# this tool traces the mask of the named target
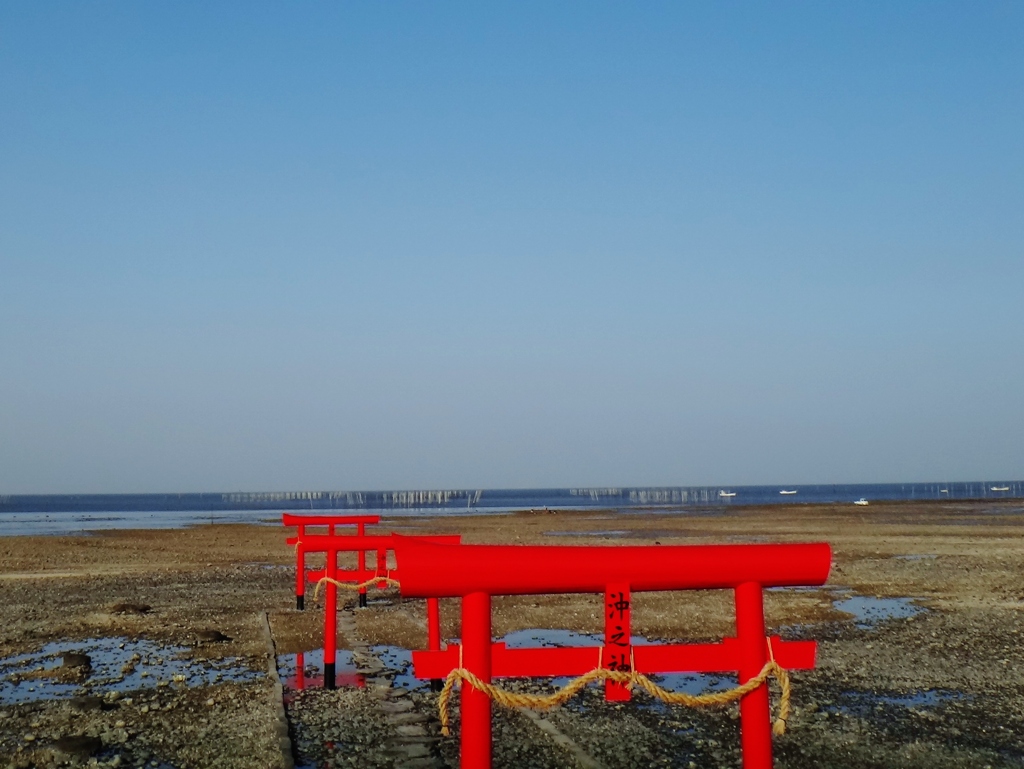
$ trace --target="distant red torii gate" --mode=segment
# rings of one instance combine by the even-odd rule
[[[631,659],[638,672],[738,672],[740,684],[757,676],[769,658],[769,641],[764,634],[763,587],[824,585],[831,567],[831,550],[827,544],[781,544],[658,546],[545,546],[434,545],[399,536],[394,547],[404,596],[433,598],[462,597],[462,647],[413,652],[416,677],[439,679],[461,665],[487,683],[494,676],[557,676],[582,674],[596,667],[595,648],[561,648],[508,649],[491,636],[491,596],[522,595],[569,593],[603,593],[605,597],[605,645],[599,652],[603,667],[628,671]],[[688,590],[693,589],[734,589],[736,612],[736,636],[715,644],[668,644],[631,647],[630,609],[632,592]],[[489,769],[491,765],[491,710],[489,698],[465,682],[462,691],[461,766],[465,769]],[[742,753],[745,769],[772,769],[772,751],[768,689],[765,683],[740,699]],[[791,642],[771,638],[771,655],[784,668],[813,668],[816,646],[814,641]],[[617,684],[606,683],[607,698],[626,699],[630,693]]]
[[[307,534],[306,527],[311,526],[320,528],[327,527],[329,536],[335,535],[337,526],[356,526],[356,531],[346,536],[365,537],[365,526],[379,523],[380,518],[376,515],[307,515],[287,513],[282,513],[282,524],[286,527],[297,527],[297,536],[287,538],[286,543],[295,547],[296,561],[296,580],[295,584],[296,608],[300,611],[304,609],[304,596],[306,580],[305,555],[309,552],[321,552],[309,543]],[[365,551],[359,551],[357,565],[360,571],[365,570]],[[359,592],[359,606],[366,606],[365,589]]]
[[[359,584],[378,578],[400,581],[401,577],[399,569],[388,570],[386,562],[386,552],[394,550],[398,542],[415,541],[446,547],[458,545],[461,540],[460,535],[414,536],[404,536],[393,533],[389,535],[344,536],[338,535],[305,535],[304,546],[308,552],[324,552],[326,556],[325,570],[309,572],[310,581],[324,581],[324,688],[335,689],[337,626],[337,588],[335,582],[348,582]],[[438,598],[427,596],[426,601],[427,613],[426,620],[429,650],[440,650],[440,610]],[[361,565],[354,570],[339,568],[337,562],[339,552],[359,552]],[[377,551],[376,567],[372,570],[365,568],[363,557],[366,551]],[[379,587],[384,587],[387,583],[382,581]],[[361,598],[365,593],[363,588],[360,592]]]

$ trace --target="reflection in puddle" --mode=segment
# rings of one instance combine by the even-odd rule
[[[309,688],[323,688],[323,649],[316,649],[294,654],[278,654],[277,659],[277,669],[283,688],[289,691],[299,691]],[[357,671],[351,652],[346,650],[336,650],[336,675],[335,679],[337,687],[361,688],[365,687],[365,676]]]
[[[0,705],[68,698],[85,694],[99,695],[115,691],[119,693],[171,685],[193,687],[229,682],[246,682],[262,677],[263,673],[252,670],[237,658],[207,659],[191,659],[192,650],[187,647],[161,644],[144,639],[132,640],[121,637],[79,640],[48,643],[38,651],[0,659]],[[79,668],[79,674],[61,664],[65,655],[88,655],[88,666]]]
[[[836,601],[834,605],[837,610],[853,615],[856,621],[856,627],[863,629],[868,629],[883,621],[894,619],[905,619],[916,615],[926,610],[912,602],[915,599],[905,597],[893,598],[881,598],[873,596],[864,596],[854,595]]]
[[[383,671],[363,673],[359,671],[352,652],[347,650],[336,650],[336,687],[341,688],[365,688],[367,675],[381,675],[392,680],[390,685],[410,690],[425,690],[429,688],[429,681],[420,680],[413,675],[412,651],[396,646],[379,645],[370,647],[368,651],[380,662]],[[296,654],[282,654],[277,656],[277,666],[282,685],[287,691],[300,691],[307,688],[323,688],[323,649],[315,649]]]
[[[412,658],[412,652],[402,647],[383,645],[369,647],[370,652],[379,659],[381,663],[386,669],[389,677],[393,675],[391,686],[410,690],[427,691],[430,685],[429,681],[416,678],[413,671]]]

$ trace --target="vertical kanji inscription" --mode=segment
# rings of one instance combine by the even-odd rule
[[[628,673],[631,669],[631,596],[629,584],[614,584],[606,587],[605,594],[605,646],[603,654],[604,668]],[[626,701],[630,699],[630,693],[625,685],[613,682],[605,682],[606,701]]]

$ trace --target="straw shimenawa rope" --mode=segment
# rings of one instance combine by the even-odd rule
[[[642,673],[636,672],[631,648],[631,668],[630,672],[603,669],[603,648],[599,648],[598,667],[572,680],[559,690],[549,695],[513,693],[484,682],[462,665],[462,649],[460,645],[460,666],[448,674],[438,700],[442,735],[450,736],[449,701],[456,682],[464,681],[502,706],[547,710],[562,705],[591,683],[598,681],[609,681],[624,684],[629,688],[638,687],[662,702],[690,707],[721,706],[736,701],[766,683],[769,677],[776,677],[781,689],[778,713],[772,729],[775,735],[784,735],[790,711],[791,682],[787,671],[775,662],[771,639],[766,639],[770,657],[757,675],[741,685],[725,691],[696,695],[666,690]],[[325,576],[317,582],[314,592],[314,602],[318,597],[321,587],[327,582],[345,590],[358,591],[383,582],[391,586],[400,587],[400,583],[389,576],[378,576],[359,584],[343,583]]]
[[[737,700],[764,684],[773,675],[780,683],[781,693],[778,714],[773,726],[773,734],[784,735],[790,708],[791,684],[787,671],[776,663],[769,640],[770,659],[755,677],[730,690],[699,695],[694,695],[666,690],[642,673],[635,672],[635,665],[630,672],[596,668],[574,679],[554,693],[547,695],[513,693],[484,682],[461,665],[448,674],[438,700],[442,734],[450,737],[449,720],[449,701],[456,682],[464,681],[502,706],[547,710],[563,704],[592,682],[599,681],[611,681],[632,687],[638,686],[653,697],[669,704],[676,704],[690,707],[721,706]]]
[[[321,587],[326,583],[332,584],[339,588],[352,591],[358,591],[372,587],[381,582],[394,587],[401,587],[399,582],[385,575],[386,576],[377,576],[362,583],[357,584],[345,583],[325,576],[318,581],[315,587],[313,601],[317,601]]]

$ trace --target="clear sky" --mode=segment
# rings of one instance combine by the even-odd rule
[[[0,493],[888,482],[1024,477],[1024,4],[1012,2],[685,3],[51,3],[9,1],[0,5]]]

